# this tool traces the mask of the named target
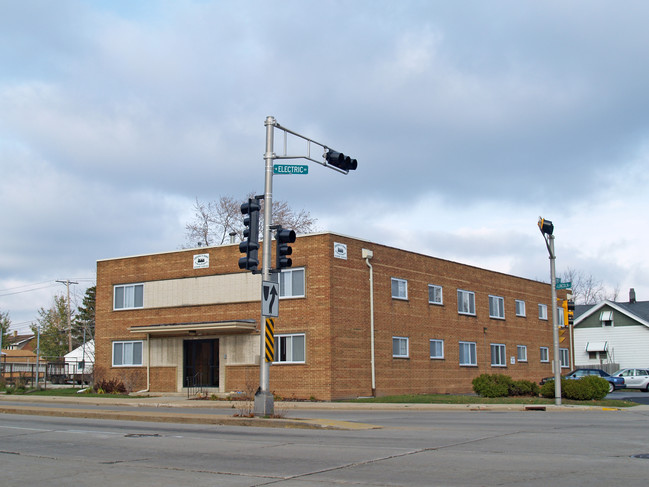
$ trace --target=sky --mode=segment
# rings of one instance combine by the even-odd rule
[[[192,219],[194,202],[264,193],[265,118],[271,116],[282,126],[358,159],[358,169],[345,175],[304,159],[288,163],[309,164],[309,175],[280,175],[273,178],[273,198],[309,212],[320,229],[549,283],[549,254],[537,224],[540,215],[554,223],[557,276],[571,269],[592,277],[624,301],[633,287],[639,300],[649,300],[649,260],[646,256],[649,172],[649,3],[641,1],[473,1],[353,0],[219,1],[203,0],[133,1],[29,0],[0,4],[0,311],[9,313],[14,331],[27,332],[42,308],[49,308],[70,279],[74,307],[96,279],[96,260],[176,250],[186,244],[185,225]],[[275,152],[283,151],[281,134],[275,129]],[[299,142],[289,138],[289,148],[303,149]]]

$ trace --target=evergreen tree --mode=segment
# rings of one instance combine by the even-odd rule
[[[9,328],[11,325],[11,321],[9,317],[9,313],[0,311],[0,332],[2,335],[2,341],[1,339],[2,348],[7,348],[9,336]]]
[[[81,305],[78,307],[73,325],[73,345],[76,346],[83,344],[84,338],[86,342],[94,339],[95,325],[95,312],[96,290],[96,286],[93,286],[87,289]]]
[[[39,315],[37,321],[40,326],[40,355],[51,360],[61,358],[69,351],[68,336],[68,323],[67,300],[63,295],[54,296],[54,304],[48,309],[42,308],[38,311]],[[37,335],[38,331],[37,326],[32,326],[33,334]]]

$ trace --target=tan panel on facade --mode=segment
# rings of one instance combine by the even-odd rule
[[[247,272],[242,273],[156,281],[144,282],[144,308],[156,308],[235,303],[239,302],[260,301],[261,276]]]

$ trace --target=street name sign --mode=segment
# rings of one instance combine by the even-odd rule
[[[275,164],[273,167],[273,174],[279,175],[288,174],[308,174],[308,165],[302,165],[280,164]]]
[[[555,286],[555,289],[559,290],[566,289],[571,289],[572,287],[572,283],[570,282],[557,282]]]

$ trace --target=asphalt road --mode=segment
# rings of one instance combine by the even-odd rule
[[[0,484],[4,487],[22,487],[26,485],[69,486],[193,486],[350,486],[590,486],[646,486],[649,468],[647,432],[649,412],[645,407],[623,410],[505,411],[309,410],[291,412],[316,417],[330,416],[348,421],[375,425],[380,428],[352,430],[314,430],[96,420],[0,414]]]

